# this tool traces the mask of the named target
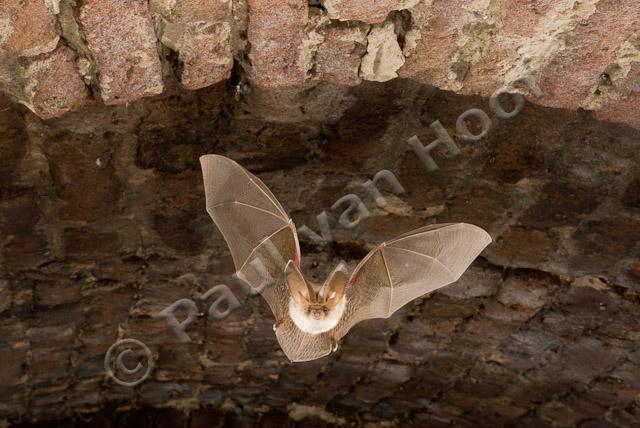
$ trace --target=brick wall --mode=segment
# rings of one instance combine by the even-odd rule
[[[640,206],[638,3],[627,1],[395,1],[299,1],[129,0],[4,1],[0,7],[0,183],[0,427],[69,426],[411,426],[636,427],[640,418]],[[457,284],[409,304],[390,319],[361,323],[345,338],[337,354],[309,363],[291,365],[280,351],[272,330],[273,317],[259,296],[248,296],[232,279],[232,261],[225,243],[206,213],[198,155],[219,152],[240,162],[267,182],[299,227],[305,225],[320,234],[317,215],[326,210],[335,242],[322,246],[302,236],[304,272],[320,279],[342,258],[353,267],[370,247],[386,239],[432,222],[467,221],[488,229],[494,241]],[[192,299],[204,315],[209,307],[198,297],[216,284],[227,284],[242,305],[224,319],[199,316],[186,330],[192,342],[181,343],[157,313],[178,299]],[[155,365],[148,379],[134,387],[121,387],[105,375],[104,354],[118,338],[136,338],[148,345]],[[439,169],[429,171],[406,142],[414,135],[425,145],[437,138],[431,125],[438,120],[459,150],[453,156],[440,147],[430,153]],[[355,229],[340,228],[332,204],[346,193],[357,193],[372,214]],[[380,169],[392,170],[408,193],[398,197],[383,189],[388,204],[381,209],[362,187]],[[497,115],[488,97],[502,88],[525,91],[529,101],[512,119]],[[484,139],[469,141],[457,125],[461,114],[473,108],[485,111],[492,122]],[[463,122],[476,134],[478,120]],[[499,98],[509,111],[509,97]]]
[[[493,129],[481,142],[464,141],[456,133],[456,117],[473,106],[490,112],[487,99],[442,92],[399,78],[385,84],[363,82],[351,92],[352,101],[335,124],[270,123],[249,114],[224,83],[195,92],[178,91],[126,105],[91,105],[57,119],[43,120],[3,99],[0,111],[0,356],[0,420],[20,426],[83,425],[206,426],[330,426],[344,424],[383,426],[594,426],[635,426],[639,417],[640,363],[639,353],[640,225],[638,130],[596,121],[589,115],[527,105],[514,119],[492,117]],[[309,363],[288,364],[273,335],[273,317],[259,296],[249,296],[231,279],[232,257],[205,211],[198,155],[211,152],[222,153],[243,163],[268,184],[298,224],[319,231],[316,215],[326,209],[336,243],[322,247],[303,237],[303,271],[320,279],[342,258],[352,266],[377,242],[432,222],[468,221],[486,228],[495,240],[458,283],[408,305],[390,319],[363,322],[347,336],[337,354]],[[179,299],[192,299],[204,315],[210,303],[197,297],[216,284],[227,284],[242,304],[224,320],[201,315],[186,330],[192,342],[182,344],[157,313]],[[149,378],[134,388],[119,386],[105,376],[104,355],[117,338],[136,338],[148,345],[156,365]],[[455,157],[437,150],[431,153],[439,169],[428,171],[405,141],[415,133],[425,144],[436,137],[429,125],[438,119],[461,151]],[[354,230],[338,227],[332,204],[345,193],[357,193],[373,214]],[[361,186],[380,169],[392,170],[408,193],[400,197],[384,192],[389,205],[379,209]]]
[[[386,0],[377,2],[333,0],[316,1],[210,0],[29,1],[7,0],[0,5],[0,58],[0,88],[43,118],[54,117],[97,101],[107,104],[124,103],[159,94],[175,81],[188,90],[199,89],[229,78],[234,64],[250,88],[299,94],[323,82],[345,86],[358,85],[362,80],[387,81],[398,76],[460,93],[488,96],[499,90],[521,91],[537,104],[573,110],[593,110],[598,118],[639,127],[640,117],[635,106],[640,96],[638,73],[640,65],[640,6],[636,0],[486,0]],[[291,97],[272,97],[270,108],[274,110],[291,101]]]

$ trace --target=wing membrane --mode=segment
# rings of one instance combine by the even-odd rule
[[[231,159],[217,155],[207,155],[200,158],[203,174],[207,211],[221,232],[231,252],[237,275],[262,295],[276,318],[280,319],[287,313],[290,296],[290,291],[284,279],[284,267],[289,260],[294,260],[299,267],[300,261],[300,253],[296,230],[291,220],[270,190],[257,178]],[[277,339],[286,355],[293,361],[305,361],[327,355],[331,348],[328,334],[312,335],[303,332],[289,319],[276,332]]]
[[[350,279],[345,293],[347,304],[344,315],[333,331],[316,335],[304,333],[288,318],[276,331],[277,339],[288,358],[293,361],[308,361],[327,355],[331,352],[331,333],[339,340],[357,323],[367,319],[388,317],[411,300],[456,281],[478,255],[491,241],[490,236],[479,227],[462,223],[427,226],[407,233],[382,244],[368,254],[356,268]],[[232,160],[218,155],[208,155],[200,157],[203,173],[207,211],[222,233],[229,247],[238,276],[262,294],[277,320],[289,312],[290,291],[284,279],[284,267],[290,259],[300,266],[300,253],[296,230],[291,220],[275,197],[261,181]]]
[[[207,211],[222,233],[230,249],[236,270],[240,270],[250,257],[252,251],[264,241],[281,229],[288,227],[295,243],[292,254],[283,254],[283,258],[289,257],[299,263],[300,256],[295,229],[291,220],[275,197],[261,181],[235,162],[225,157],[217,155],[205,155],[200,158],[203,174]]]
[[[284,352],[291,361],[300,362],[314,360],[330,354],[331,350],[331,345],[329,333],[323,333],[314,335],[303,332],[288,318],[276,331],[277,338]]]
[[[357,267],[352,275],[347,291],[347,308],[344,316],[336,328],[336,337],[341,338],[356,324],[363,320],[374,318],[387,318],[404,305],[418,297],[456,281],[480,253],[491,241],[491,237],[482,229],[476,226],[464,223],[452,223],[427,226],[407,233],[382,244],[370,252]]]

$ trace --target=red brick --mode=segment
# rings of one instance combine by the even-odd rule
[[[544,281],[528,278],[509,277],[502,286],[497,296],[497,300],[504,305],[512,307],[521,308],[539,309],[547,303],[547,298],[549,291],[548,286]]]
[[[59,117],[66,112],[77,109],[86,103],[89,98],[89,93],[78,72],[75,61],[75,53],[64,45],[60,45],[53,52],[31,58],[25,68],[25,75],[27,82],[24,89],[25,103],[41,118]]]
[[[547,106],[574,109],[580,106],[595,85],[599,83],[601,74],[605,71],[605,67],[613,62],[617,48],[640,26],[640,10],[637,0],[601,0],[597,5],[596,11],[581,23],[567,36],[566,47],[558,52],[539,73],[541,77],[538,83],[543,96],[535,101]]]
[[[55,19],[45,5],[45,1],[27,0],[3,0],[0,4],[0,44],[0,50],[5,50],[11,53],[28,56],[35,55],[53,50],[59,38],[55,29]],[[2,33],[8,30],[8,35]]]
[[[594,113],[594,116],[599,119],[615,122],[624,123],[633,127],[640,128],[640,98],[640,62],[633,62],[629,73],[624,77],[613,83],[613,88],[609,95],[609,101],[599,110]]]
[[[351,21],[356,20],[365,22],[370,24],[383,22],[390,12],[394,10],[400,10],[412,7],[419,3],[419,0],[377,0],[373,2],[369,0],[324,0],[323,5],[327,11],[330,18],[345,21]]]
[[[51,347],[46,347],[36,346],[31,351],[31,361],[29,367],[29,372],[32,382],[36,384],[39,383],[63,381],[67,376],[69,361],[71,354],[70,350]]]
[[[400,77],[409,78],[416,78],[425,83],[439,86],[439,82],[447,81],[450,72],[449,64],[458,47],[456,43],[460,37],[460,32],[467,22],[466,1],[462,0],[434,0],[430,8],[428,17],[416,30],[420,32],[420,37],[417,41],[416,46],[407,56],[405,63],[398,73]]]
[[[251,49],[249,54],[254,70],[254,80],[256,85],[273,88],[301,86],[305,79],[307,71],[299,62],[302,48],[305,27],[308,21],[308,2],[304,0],[248,0],[249,20],[247,34]]]
[[[27,357],[26,349],[13,346],[7,346],[3,345],[0,349],[0,359],[2,362],[3,368],[0,372],[0,382],[2,382],[4,388],[14,384],[18,384],[20,382],[20,378],[22,374],[22,365]]]
[[[502,44],[491,41],[483,52],[483,54],[478,62],[469,65],[468,72],[464,75],[463,82],[463,87],[460,92],[467,94],[491,95],[501,88],[504,82],[503,71],[508,68],[508,64],[516,59],[512,57],[515,50],[510,47],[506,47]],[[458,67],[465,67],[462,63]],[[459,75],[464,71],[458,71]]]
[[[626,215],[614,215],[595,220],[582,222],[571,237],[576,241],[575,251],[571,258],[572,267],[591,273],[595,269],[605,269],[616,264],[622,259],[633,255],[633,248],[640,239],[640,222],[634,218]]]
[[[39,306],[54,306],[74,303],[81,300],[80,286],[78,283],[66,280],[59,280],[57,281],[45,281],[36,283],[34,290],[35,298],[35,303]]]
[[[452,284],[439,290],[437,292],[453,298],[462,299],[466,299],[492,296],[496,291],[502,279],[501,274],[497,271],[482,269],[477,266],[472,265],[459,280]]]
[[[50,144],[46,148],[46,153],[50,166],[50,176],[60,202],[64,207],[61,216],[66,220],[78,220],[82,221],[99,219],[117,209],[117,204],[120,197],[120,183],[113,169],[113,165],[108,161],[113,150],[113,144],[109,139],[90,135],[74,134],[74,136],[65,138],[55,137],[50,139]],[[81,237],[84,233],[88,238],[90,230],[83,229],[75,232],[68,231],[70,236]],[[77,168],[72,165],[83,164],[84,168]],[[99,158],[102,162],[101,166],[96,163]],[[91,192],[86,193],[86,188],[91,188]],[[87,244],[92,244],[90,239]]]
[[[578,414],[572,409],[561,402],[557,401],[553,401],[544,404],[539,411],[541,417],[547,420],[558,422],[560,421],[567,426],[575,425],[584,418],[584,415]]]
[[[231,10],[231,0],[179,0],[173,2],[172,12],[173,16],[180,19],[184,22],[187,20],[194,22],[199,21],[208,21],[212,22],[225,20],[229,19]],[[165,3],[172,3],[170,1]]]
[[[631,270],[631,275],[638,279],[640,279],[640,257],[636,257],[633,263]]]
[[[12,301],[11,291],[9,285],[8,281],[4,280],[0,280],[0,314],[11,307]]]
[[[496,254],[504,258],[509,263],[516,263],[523,264],[528,266],[543,263],[548,260],[555,251],[558,245],[557,239],[547,230],[516,226],[507,230],[493,248]]]
[[[536,27],[542,17],[552,9],[553,5],[553,0],[506,0],[504,7],[505,13],[503,20],[503,32],[508,35],[515,35],[529,37],[534,36],[536,32]]]
[[[79,19],[86,38],[87,45],[92,54],[98,69],[98,77],[102,100],[107,104],[124,104],[146,96],[156,95],[163,91],[161,68],[156,46],[156,38],[147,2],[140,0],[82,0],[79,11]]]
[[[188,89],[199,89],[227,79],[230,75],[233,64],[233,59],[230,42],[230,26],[226,23],[217,23],[209,25],[186,38],[181,46],[179,58],[182,64],[181,83]]]
[[[318,49],[316,56],[316,70],[320,75],[320,79],[334,84],[351,86],[358,85],[362,80],[358,74],[362,56],[366,53],[367,37],[366,26],[350,25],[348,26],[333,26],[326,29],[325,34],[325,39]]]
[[[181,72],[180,79],[183,86],[189,89],[199,89],[216,83],[229,77],[233,64],[233,55],[231,49],[231,2],[218,0],[182,0],[172,5],[168,5],[161,2],[151,2],[152,12],[160,15],[161,25],[160,36],[162,43],[178,53],[181,66]]]
[[[624,384],[636,389],[640,389],[640,367],[629,362],[625,362],[614,371],[611,375],[612,378],[617,379],[625,383]]]
[[[589,390],[585,393],[586,397],[592,401],[600,403],[606,406],[615,406],[623,408],[629,406],[636,398],[640,392],[639,390],[628,385],[610,378],[596,380]]]

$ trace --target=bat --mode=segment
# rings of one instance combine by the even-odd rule
[[[261,180],[231,159],[218,155],[205,155],[200,158],[203,175],[207,211],[221,232],[229,248],[238,276],[262,295],[275,317],[274,331],[284,354],[293,362],[313,360],[327,355],[336,350],[339,342],[355,324],[368,319],[387,318],[404,305],[425,294],[457,281],[472,262],[491,241],[489,234],[479,227],[465,223],[432,224],[409,232],[382,243],[367,254],[350,275],[342,262],[333,270],[322,284],[316,284],[307,280],[300,270],[301,257],[295,225],[279,202]]]

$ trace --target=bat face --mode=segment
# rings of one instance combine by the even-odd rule
[[[313,284],[307,281],[294,263],[290,260],[285,269],[285,280],[291,292],[291,297],[289,307],[289,313],[294,323],[304,332],[316,334],[328,331],[335,327],[342,316],[346,307],[346,300],[344,293],[348,278],[344,265],[339,265],[329,276],[323,285]]]

